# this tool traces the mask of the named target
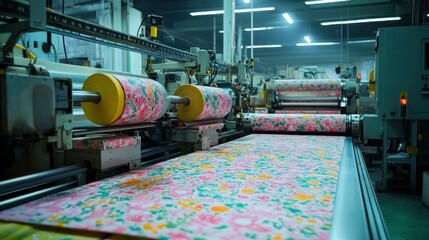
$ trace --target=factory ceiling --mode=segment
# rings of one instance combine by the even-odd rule
[[[374,40],[378,29],[387,27],[411,25],[413,17],[422,9],[429,4],[427,0],[418,1],[416,10],[412,0],[353,0],[337,3],[306,5],[304,0],[254,0],[253,8],[272,7],[276,10],[261,12],[254,12],[254,28],[268,27],[273,29],[261,31],[254,31],[254,45],[280,45],[282,47],[254,49],[254,57],[256,61],[267,66],[280,65],[313,65],[331,63],[351,63],[365,59],[373,59]],[[164,25],[160,28],[159,41],[185,50],[192,46],[197,46],[208,49],[216,49],[216,53],[222,53],[223,34],[218,31],[223,29],[223,15],[191,16],[191,12],[218,10],[223,9],[223,0],[146,0],[142,1],[134,1],[134,6],[145,14],[156,14],[164,17]],[[243,30],[251,27],[251,13],[236,13],[236,31],[242,30],[242,44],[246,47],[250,45],[250,32]],[[382,17],[400,17],[402,20],[379,22],[322,26],[321,22],[375,18]],[[313,42],[330,42],[334,45],[322,46],[312,46],[300,47],[295,44],[306,42],[304,38],[307,34]],[[240,0],[235,0],[237,9],[250,8],[250,4]],[[281,14],[287,12],[293,20],[293,24],[289,24]],[[246,55],[250,58],[250,50],[248,49]]]

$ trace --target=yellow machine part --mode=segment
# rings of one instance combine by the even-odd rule
[[[188,105],[180,104],[178,107],[177,116],[180,120],[188,122],[196,120],[202,113],[204,109],[205,104],[205,100],[203,94],[197,86],[193,85],[182,85],[175,91],[174,95],[188,98],[190,102]]]
[[[125,106],[125,94],[121,84],[113,75],[100,73],[96,73],[87,78],[82,88],[83,91],[95,92],[100,94],[101,99],[98,103],[86,102],[82,102],[82,107],[85,114],[88,119],[92,122],[99,125],[108,125],[113,123],[120,117],[124,110]]]
[[[157,36],[158,30],[156,26],[150,26],[150,37],[154,39],[158,37]]]
[[[374,74],[374,70],[372,69],[369,73],[369,78],[368,89],[369,93],[374,94],[375,92],[375,83]]]

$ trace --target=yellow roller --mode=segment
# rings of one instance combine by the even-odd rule
[[[83,91],[95,92],[99,93],[101,98],[100,102],[96,103],[87,102],[83,102],[82,105],[83,110],[87,118],[92,122],[101,125],[108,125],[113,123],[120,117],[124,110],[125,106],[125,96],[124,91],[119,81],[113,76],[109,74],[97,73],[90,76],[85,82],[82,88]]]
[[[177,117],[183,121],[189,122],[197,119],[202,113],[204,109],[205,103],[204,97],[202,92],[194,85],[182,85],[175,91],[174,95],[188,98],[191,102],[187,105],[181,104],[178,107]]]

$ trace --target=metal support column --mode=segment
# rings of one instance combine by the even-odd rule
[[[235,0],[225,0],[223,1],[224,7],[223,26],[224,30],[223,39],[223,60],[227,63],[233,63],[233,55],[235,47],[234,45],[235,25]]]

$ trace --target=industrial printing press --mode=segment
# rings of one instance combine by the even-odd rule
[[[406,163],[411,165],[410,188],[415,189],[419,134],[429,118],[428,104],[429,58],[428,26],[380,29],[377,38],[376,71],[377,115],[360,115],[356,110],[359,97],[359,82],[352,73],[345,79],[290,80],[272,79],[270,86],[261,91],[266,112],[247,111],[254,88],[249,82],[251,63],[233,65],[217,62],[209,51],[196,48],[189,52],[176,49],[144,38],[136,37],[49,10],[39,2],[0,1],[1,33],[11,33],[3,47],[0,72],[2,153],[0,192],[0,238],[112,238],[131,239],[136,237],[163,239],[227,238],[282,239],[384,239],[388,237],[375,195],[359,145],[370,145],[375,142],[381,150],[383,178],[376,188],[387,188],[387,167],[393,161]],[[16,45],[22,33],[42,30],[167,60],[162,63],[148,63],[146,76],[97,68],[75,66],[39,60],[27,52],[27,58],[16,57]],[[193,80],[196,73],[215,79],[214,73],[225,78],[209,85]],[[387,150],[398,142],[407,149],[400,159]],[[420,56],[410,68],[398,68],[411,56]],[[396,48],[394,59],[386,48]]]

